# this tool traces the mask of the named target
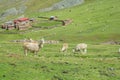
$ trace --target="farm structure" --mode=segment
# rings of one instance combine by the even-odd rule
[[[9,22],[4,22],[6,23],[2,24],[1,28],[4,29],[8,30],[15,29],[15,26],[13,21],[7,21]]]
[[[3,24],[2,24],[1,28],[3,29],[10,30],[14,29],[21,30],[26,30],[28,28],[32,27],[31,24],[32,20],[28,18],[21,18],[11,21],[6,22]]]
[[[51,20],[59,22],[61,22],[63,26],[67,25],[71,23],[72,23],[73,20],[72,19],[60,20],[59,20],[57,16],[52,16],[48,17],[37,17],[40,18]]]

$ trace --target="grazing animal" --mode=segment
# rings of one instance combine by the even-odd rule
[[[61,49],[61,52],[63,52],[67,51],[68,47],[68,43],[63,43],[63,45]]]
[[[24,50],[24,54],[27,56],[28,51],[30,51],[34,53],[36,55],[37,55],[37,51],[38,52],[40,48],[42,48],[44,43],[44,39],[39,40],[41,41],[35,42],[24,42],[23,45]]]
[[[120,49],[119,47],[118,53],[120,53]]]
[[[84,54],[87,53],[87,44],[83,43],[79,43],[81,44],[77,44],[76,46],[73,50],[73,52],[75,52],[79,51]]]

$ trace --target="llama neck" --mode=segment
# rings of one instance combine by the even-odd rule
[[[39,48],[42,48],[43,47],[43,43],[40,43],[39,46]]]

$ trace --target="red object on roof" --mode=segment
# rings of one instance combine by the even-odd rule
[[[29,20],[29,18],[20,18],[16,20],[14,20],[14,23],[25,21]]]
[[[29,18],[19,18],[18,21],[24,21],[29,20]]]

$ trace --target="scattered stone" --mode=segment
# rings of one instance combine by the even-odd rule
[[[69,71],[65,70],[61,73],[67,74],[68,72]]]
[[[112,40],[110,41],[109,41],[101,43],[102,44],[107,44],[110,45],[108,44],[113,45],[120,45],[120,42]]]
[[[6,75],[3,75],[3,77],[6,77]]]

